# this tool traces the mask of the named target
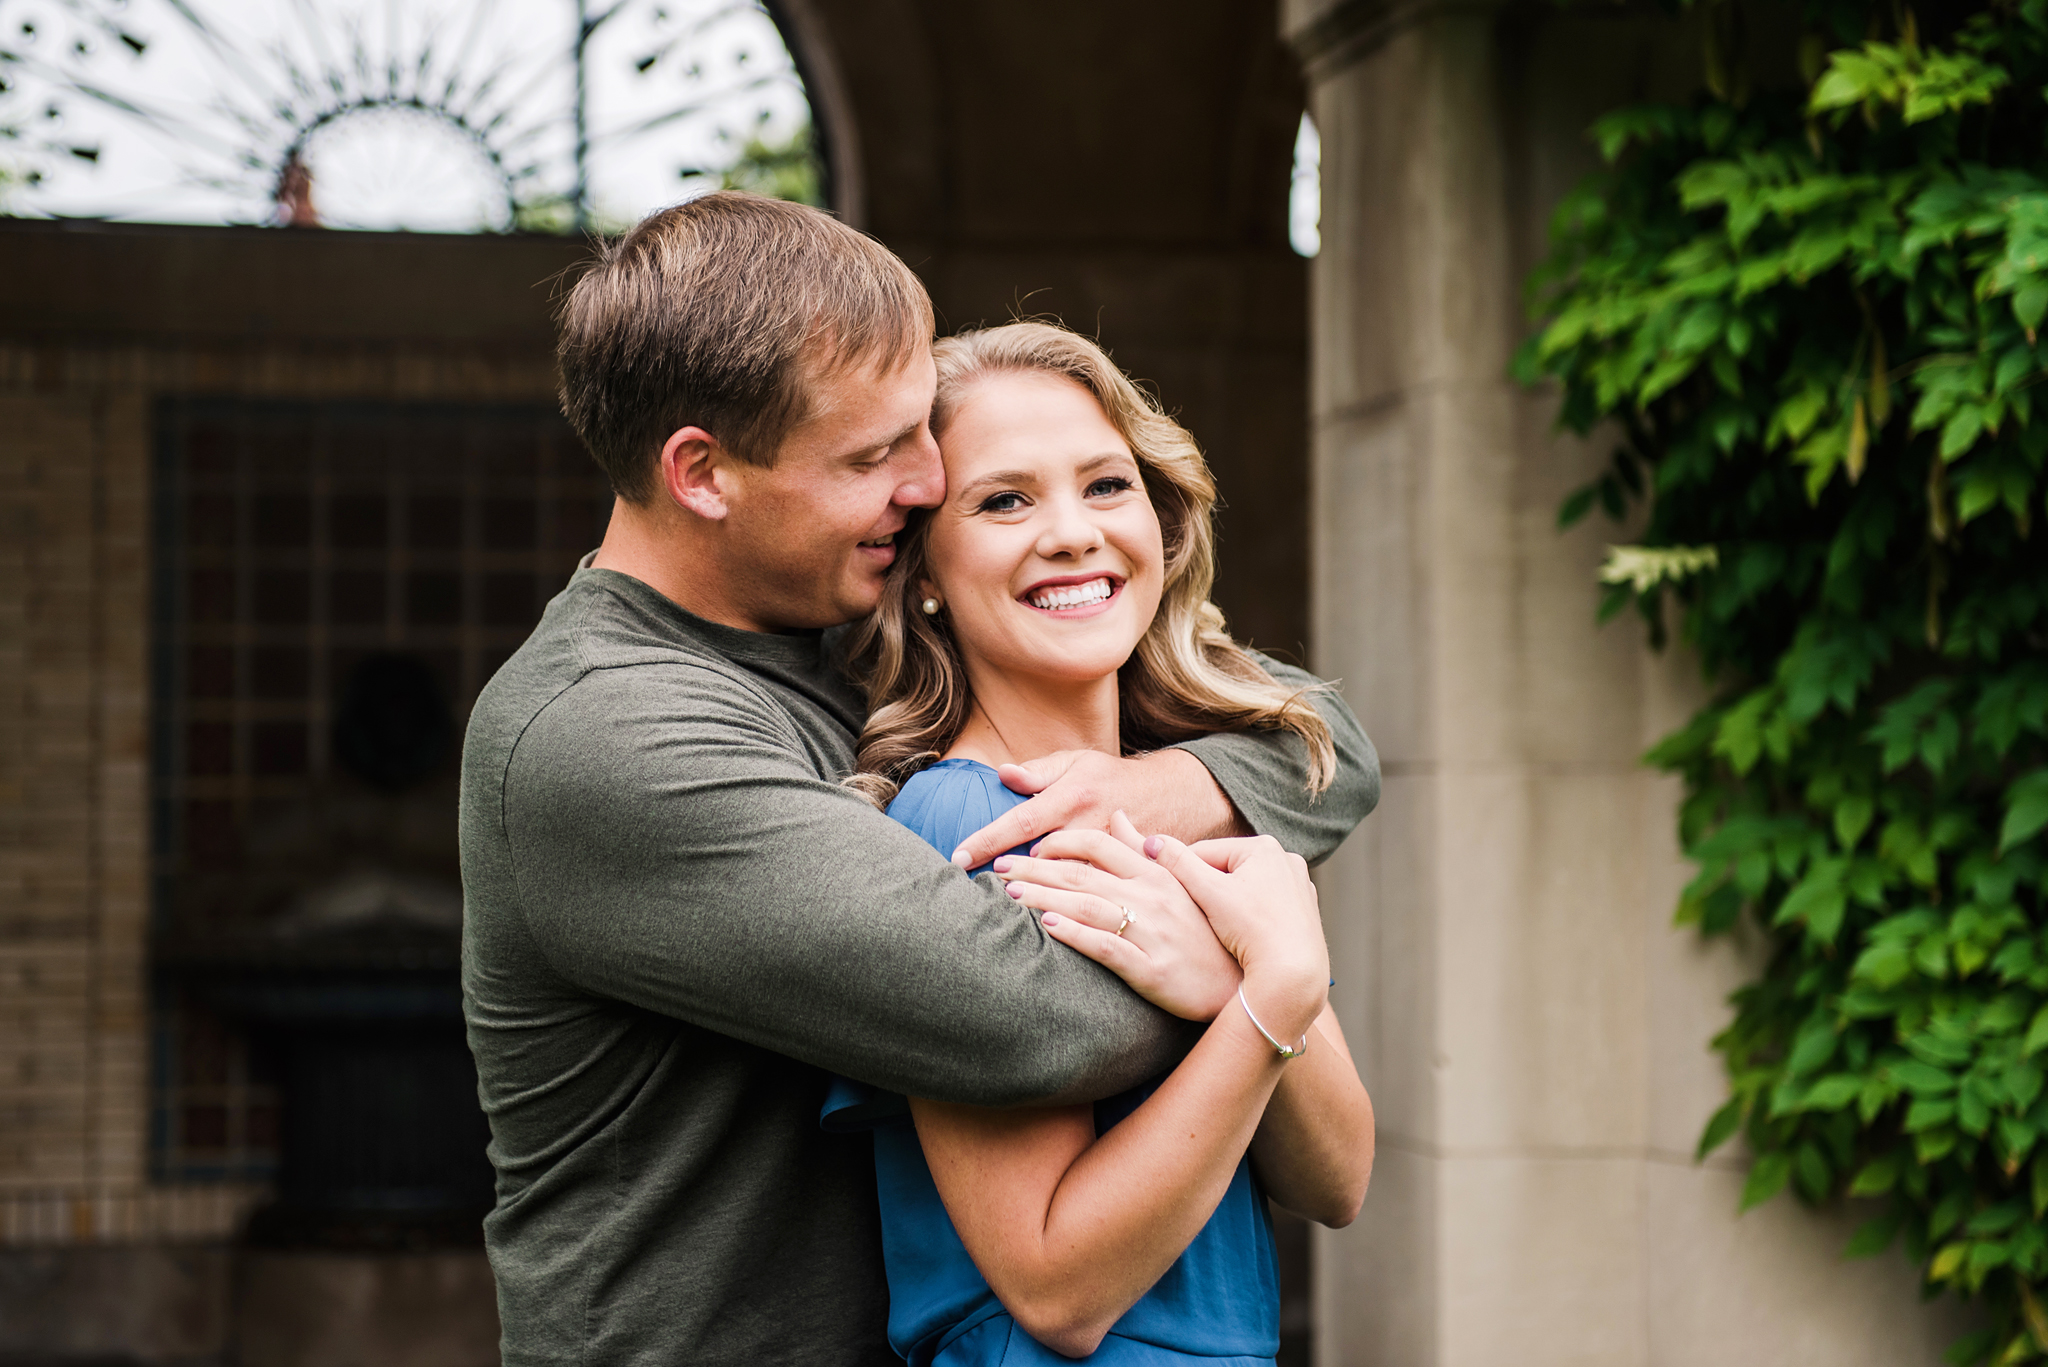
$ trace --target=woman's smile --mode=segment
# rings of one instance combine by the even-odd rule
[[[1048,615],[1070,619],[1098,615],[1122,589],[1124,581],[1119,576],[1097,574],[1090,576],[1069,576],[1045,579],[1019,596],[1019,601]]]

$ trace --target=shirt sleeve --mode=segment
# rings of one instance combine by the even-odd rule
[[[1221,732],[1175,745],[1199,758],[1254,832],[1272,837],[1313,864],[1325,860],[1378,804],[1381,782],[1379,759],[1373,744],[1342,697],[1308,672],[1256,654],[1260,665],[1281,684],[1313,690],[1309,698],[1331,729],[1337,764],[1331,785],[1313,798],[1306,787],[1306,753],[1299,739],[1286,732]]]
[[[989,876],[970,880],[923,841],[848,789],[820,779],[789,719],[765,698],[698,666],[670,664],[593,671],[543,709],[518,741],[505,770],[501,835],[527,930],[554,971],[578,989],[686,1021],[894,1092],[986,1105],[1106,1097],[1171,1066],[1197,1029],[1155,1010],[1100,966],[1058,944]]]

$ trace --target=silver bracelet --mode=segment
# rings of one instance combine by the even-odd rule
[[[1305,1031],[1298,1044],[1292,1047],[1281,1044],[1263,1025],[1252,1011],[1244,995],[1241,984],[1237,997],[1247,1017],[1258,1031],[1274,1049],[1283,1060],[1291,1060],[1304,1056],[1307,1048],[1307,1039]]]

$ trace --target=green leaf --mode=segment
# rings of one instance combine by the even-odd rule
[[[1833,943],[1847,908],[1848,892],[1842,884],[1848,867],[1845,859],[1822,860],[1786,897],[1774,919],[1775,925],[1802,920],[1817,943]]]
[[[1996,1326],[1985,1326],[1965,1335],[1944,1351],[1943,1361],[1953,1367],[1973,1367],[1981,1362],[1998,1347],[2000,1335]]]
[[[1801,1145],[1795,1157],[1794,1172],[1800,1190],[1810,1201],[1824,1200],[1831,1192],[1833,1181],[1833,1171],[1825,1156],[1817,1145],[1809,1142]]]
[[[1917,1134],[1949,1125],[1956,1118],[1957,1104],[1952,1100],[1923,1097],[1912,1102],[1908,1109],[1904,1125],[1907,1133]]]
[[[1825,1014],[1817,1014],[1803,1025],[1795,1038],[1786,1067],[1787,1074],[1793,1078],[1801,1077],[1816,1070],[1833,1056],[1839,1041],[1839,1034],[1832,1020]]]
[[[1856,1099],[1863,1089],[1864,1079],[1859,1075],[1847,1073],[1835,1073],[1821,1079],[1810,1088],[1802,1104],[1803,1109],[1818,1111],[1837,1111]]]
[[[1780,406],[1773,418],[1773,427],[1782,433],[1784,439],[1795,443],[1804,439],[1818,420],[1828,403],[1829,395],[1825,388],[1816,385],[1803,388]]]
[[[2022,1055],[2030,1056],[2048,1045],[2048,1005],[2044,1005],[2036,1013],[2028,1029],[2022,1047]]]
[[[1838,67],[1827,71],[1815,86],[1809,107],[1816,113],[1860,103],[1865,97],[1866,84]]]
[[[1849,1185],[1848,1192],[1851,1196],[1868,1197],[1883,1195],[1891,1191],[1896,1184],[1898,1177],[1898,1165],[1896,1157],[1889,1155],[1869,1162],[1856,1175]]]
[[[2048,824],[2048,769],[2037,769],[2017,780],[2008,788],[2005,797],[2006,815],[2000,831],[1999,848],[2001,853],[2032,837]]]
[[[1989,1107],[1973,1087],[1964,1087],[1959,1091],[1955,1115],[1957,1124],[1967,1133],[1974,1136],[1981,1136],[1988,1130],[1991,1117]]]
[[[1696,1149],[1695,1160],[1699,1161],[1728,1140],[1740,1126],[1744,1104],[1742,1098],[1736,1096],[1719,1108],[1707,1124]]]
[[[1875,812],[1875,803],[1868,794],[1858,793],[1844,798],[1835,805],[1833,816],[1834,828],[1838,842],[1844,850],[1853,850],[1869,827]]]
[[[1922,1096],[1936,1096],[1946,1094],[1954,1089],[1956,1081],[1953,1075],[1929,1064],[1914,1059],[1900,1059],[1886,1066],[1886,1072],[1890,1080],[1906,1090]]]
[[[1967,1233],[1978,1236],[2002,1234],[2010,1230],[2022,1219],[2023,1211],[2017,1203],[2007,1201],[1981,1210],[1971,1217],[1964,1227]]]
[[[1745,1211],[1768,1200],[1782,1190],[1792,1173],[1793,1155],[1783,1151],[1772,1151],[1759,1156],[1747,1176],[1740,1201],[1739,1210]]]
[[[1565,499],[1558,512],[1557,525],[1560,530],[1568,529],[1584,518],[1594,503],[1597,493],[1597,485],[1589,484],[1575,491]]]
[[[2005,1089],[2010,1096],[2015,1107],[2023,1110],[2030,1107],[2042,1090],[2044,1079],[2043,1071],[2038,1065],[2022,1062],[2008,1070],[2004,1078]]]
[[[1945,1245],[1929,1263],[1928,1280],[1936,1282],[1952,1279],[1961,1268],[1969,1246],[1961,1241]]]
[[[1980,405],[1967,404],[1957,408],[1945,424],[1940,437],[1939,454],[1945,460],[1953,460],[1968,450],[1980,436],[1985,426],[1985,411]]]
[[[1968,1282],[1974,1287],[1980,1285],[1988,1272],[2010,1261],[2010,1247],[2002,1241],[1981,1241],[1973,1244],[1967,1263]]]
[[[1845,1248],[1843,1255],[1844,1259],[1854,1259],[1874,1256],[1889,1247],[1895,1239],[1904,1220],[1904,1211],[1894,1210],[1867,1221],[1859,1227]]]
[[[2012,304],[2013,313],[2022,328],[2032,332],[2038,328],[2044,316],[2048,314],[2048,279],[2036,279],[2023,286],[2014,293]]]
[[[1880,988],[1893,987],[1906,978],[1913,969],[1910,946],[1900,942],[1888,942],[1875,945],[1864,951],[1855,962],[1852,971],[1854,977],[1868,979]]]

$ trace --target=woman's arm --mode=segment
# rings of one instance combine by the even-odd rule
[[[1227,1001],[1193,1051],[1137,1111],[1097,1139],[1087,1112],[1001,1113],[916,1101],[912,1112],[937,1186],[964,1244],[1002,1302],[1033,1337],[1062,1353],[1085,1356],[1187,1247],[1218,1204],[1288,1063],[1261,1034],[1245,1006]],[[1054,835],[1042,850],[1087,849],[1105,869],[1054,858],[1011,858],[1012,893],[1041,913],[1051,934],[1077,929],[1054,909],[1087,895],[1063,885],[1084,874],[1103,883],[1124,935],[1093,932],[1125,953],[1169,964],[1188,925],[1163,913],[1162,890],[1193,899],[1200,931],[1217,937],[1243,967],[1242,993],[1267,1029],[1296,1036],[1310,1028],[1327,1004],[1327,959],[1314,890],[1302,861],[1266,838],[1221,843],[1220,864],[1177,878],[1125,843],[1095,831]],[[1121,835],[1142,846],[1126,822],[1117,822]]]
[[[1309,1034],[1308,1055],[1287,1065],[1250,1147],[1253,1164],[1268,1194],[1282,1207],[1334,1229],[1352,1223],[1362,1206],[1371,1173],[1375,1147],[1373,1111],[1334,1012],[1326,1007]]]
[[[1211,1025],[1190,1055],[1135,1112],[1098,1138],[1087,1105],[1047,1110],[995,1110],[915,1099],[910,1104],[921,1144],[944,1204],[970,1255],[1003,1305],[1033,1338],[1070,1358],[1090,1355],[1119,1318],[1165,1273],[1207,1222],[1225,1193],[1275,1086],[1289,1067],[1234,1006]]]
[[[1201,856],[1222,858],[1239,844],[1211,848],[1140,842],[1121,814],[1111,823],[1114,842],[1097,833],[1061,833],[1047,839],[1037,850],[1049,860],[999,860],[997,870],[1012,879],[1011,890],[1039,910],[1049,934],[1121,975],[1142,995],[1176,1014],[1196,1016],[1188,1004],[1218,1000],[1218,970],[1212,959],[1226,951],[1199,906],[1181,914],[1170,894],[1185,891],[1175,871],[1198,883],[1213,873]],[[1375,1147],[1372,1108],[1334,1014],[1325,1010],[1310,1033],[1308,1053],[1285,1071],[1251,1148],[1263,1184],[1279,1204],[1334,1228],[1354,1220],[1366,1192]],[[1123,910],[1144,898],[1146,920],[1121,937],[1114,933]],[[1159,861],[1141,874],[1123,846],[1157,848]],[[1225,1001],[1234,984],[1220,989]]]

